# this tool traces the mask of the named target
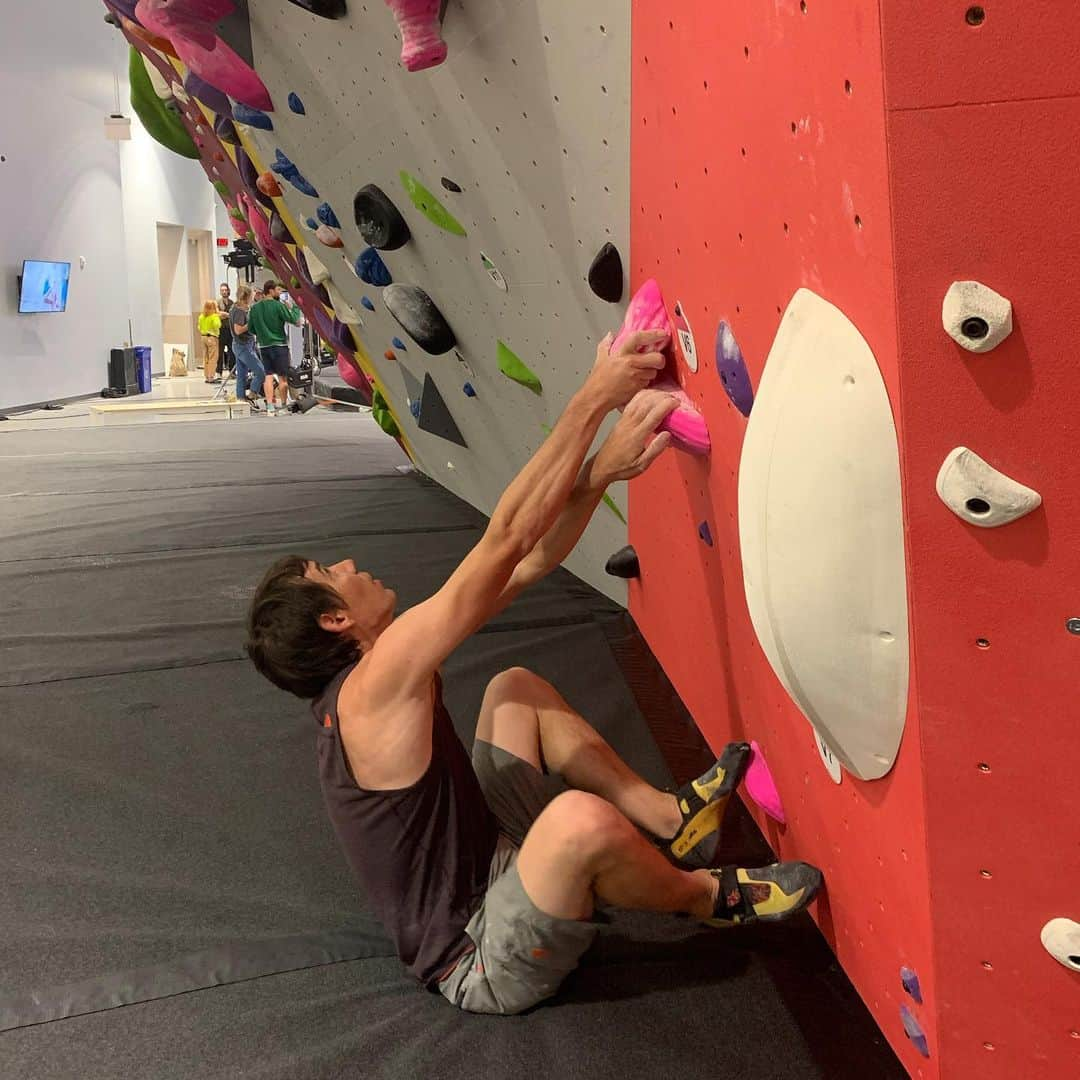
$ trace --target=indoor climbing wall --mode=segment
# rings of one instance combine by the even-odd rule
[[[629,6],[627,0],[607,0],[576,11],[538,2],[473,4],[459,0],[447,4],[442,31],[448,52],[445,64],[412,74],[399,63],[401,42],[393,14],[382,0],[348,4],[345,16],[324,19],[287,0],[254,0],[249,6],[253,62],[275,105],[264,126],[237,123],[240,140],[257,173],[273,171],[282,192],[272,200],[310,265],[313,254],[337,315],[353,329],[363,365],[371,372],[409,451],[424,472],[487,513],[539,444],[593,363],[595,342],[622,320],[622,308],[590,290],[586,272],[605,243],[626,252],[629,224]],[[602,572],[608,554],[625,543],[625,487],[616,486],[567,566],[605,592],[625,601],[624,583]],[[410,316],[429,327],[440,315],[445,324],[424,347],[410,332]],[[613,300],[622,299],[624,270],[616,264]],[[307,185],[290,182],[289,163]]]
[[[1076,29],[1066,3],[970,5],[867,0],[665,4],[633,3],[631,154],[631,285],[655,278],[676,318],[692,328],[696,372],[680,351],[679,378],[710,430],[709,459],[670,454],[631,488],[630,535],[641,570],[630,591],[631,611],[712,745],[752,738],[769,773],[757,779],[757,818],[779,854],[820,864],[828,886],[815,914],[840,960],[913,1077],[1069,1076],[1080,1068],[1080,799],[1073,774],[1080,564],[1072,523],[1080,519],[1078,468],[1068,432],[1080,389],[1073,328],[1059,317],[1076,289],[1075,167],[1060,135],[1077,127]]]
[[[427,474],[487,512],[589,370],[595,340],[617,326],[669,325],[674,335],[664,382],[681,400],[667,423],[678,446],[634,485],[626,540],[627,491],[615,488],[568,565],[589,582],[629,602],[636,619],[711,744],[750,739],[755,756],[744,788],[777,854],[821,865],[828,885],[813,911],[836,954],[913,1077],[1073,1076],[1080,1068],[1080,789],[1073,780],[1080,553],[1071,541],[1080,506],[1071,424],[1080,381],[1067,311],[1076,290],[1075,130],[1079,33],[1065,0],[967,5],[915,0],[768,0],[552,4],[534,0],[449,0],[440,24],[436,0],[254,0],[223,24],[232,0],[105,0],[133,48],[133,101],[155,138],[201,160],[234,219],[339,354],[339,369]]]

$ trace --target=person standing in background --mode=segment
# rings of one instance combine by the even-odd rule
[[[231,305],[229,318],[235,362],[236,382],[236,395],[238,400],[251,400],[253,409],[257,407],[255,401],[266,380],[266,373],[259,356],[254,335],[248,324],[252,295],[250,286],[240,285],[235,303]],[[252,379],[251,390],[247,390],[249,375]]]
[[[203,344],[204,370],[205,382],[209,384],[221,382],[218,377],[219,337],[222,321],[214,300],[207,300],[203,306],[203,311],[198,320],[198,328]]]
[[[223,371],[229,371],[234,367],[235,361],[232,348],[232,338],[230,321],[227,317],[233,305],[230,287],[227,282],[222,282],[219,288],[219,297],[217,303],[217,308],[222,317],[222,325],[219,339],[221,354],[221,366]]]
[[[268,416],[275,416],[279,409],[284,410],[288,401],[288,381],[290,358],[285,329],[288,324],[298,325],[302,317],[299,309],[278,299],[283,287],[272,279],[263,284],[264,298],[252,307],[249,314],[249,325],[256,338],[261,358],[266,374],[264,385]]]

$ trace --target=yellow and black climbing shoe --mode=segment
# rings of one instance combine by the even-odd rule
[[[709,871],[719,880],[720,887],[712,918],[703,921],[709,926],[728,926],[760,921],[767,922],[788,918],[808,906],[819,890],[823,881],[821,871],[805,862],[791,861],[756,869],[726,867]]]
[[[666,842],[668,853],[683,867],[702,869],[712,866],[718,844],[719,830],[729,797],[741,782],[749,762],[751,749],[748,743],[733,742],[728,744],[714,766],[699,778],[686,784],[676,792],[682,822],[674,838]]]

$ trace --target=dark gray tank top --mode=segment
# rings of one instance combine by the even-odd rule
[[[497,837],[497,824],[484,798],[470,760],[443,705],[441,679],[436,674],[431,763],[422,777],[408,788],[380,791],[362,790],[353,779],[339,735],[337,701],[342,684],[355,665],[351,665],[338,674],[312,708],[318,728],[317,755],[322,790],[331,821],[350,866],[365,891],[372,910],[394,942],[399,957],[420,982],[432,989],[446,969],[472,946],[463,929],[482,901]]]

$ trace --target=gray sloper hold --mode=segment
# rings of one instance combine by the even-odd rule
[[[618,250],[612,243],[606,242],[594,258],[587,275],[588,283],[595,294],[600,298],[611,303],[618,303],[623,297],[623,264]]]
[[[426,374],[421,395],[418,425],[420,429],[452,442],[466,449],[467,444],[430,374]]]
[[[443,315],[425,291],[419,286],[396,284],[388,285],[383,291],[384,303],[391,314],[413,340],[429,354],[440,355],[452,350],[456,344],[456,337]]]
[[[941,500],[960,518],[970,524],[983,528],[994,528],[1009,524],[1032,512],[1042,504],[1042,498],[1038,492],[1020,483],[993,467],[972,450],[962,446],[956,448],[947,455],[939,471],[936,482],[936,490]]]
[[[356,224],[366,244],[378,250],[395,250],[407,243],[411,237],[408,225],[394,203],[377,185],[368,184],[357,193],[354,199],[354,216]]]

